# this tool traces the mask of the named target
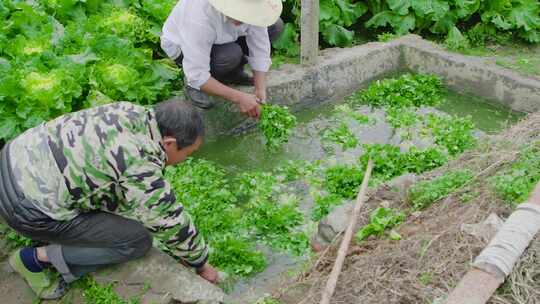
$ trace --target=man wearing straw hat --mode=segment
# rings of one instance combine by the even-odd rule
[[[237,105],[243,114],[257,119],[260,115],[260,104],[266,101],[266,74],[271,64],[270,54],[271,42],[278,38],[283,30],[283,23],[279,17],[282,10],[281,0],[180,0],[175,7],[164,24],[161,39],[161,46],[167,55],[183,68],[185,76],[185,94],[196,106],[207,109],[214,105],[207,95],[219,96]],[[254,94],[246,93],[227,86],[227,84],[246,85],[254,85]],[[253,79],[244,72],[244,66],[248,62],[253,72]]]

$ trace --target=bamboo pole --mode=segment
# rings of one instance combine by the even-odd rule
[[[370,178],[373,167],[373,163],[372,159],[369,159],[368,165],[358,194],[356,199],[356,203],[350,220],[339,249],[338,254],[331,273],[327,282],[325,290],[323,291],[320,304],[329,304],[331,298],[335,290],[336,284],[345,259],[357,220],[362,206],[365,200],[365,193],[367,189],[368,182]]]

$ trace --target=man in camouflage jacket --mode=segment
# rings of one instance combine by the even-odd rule
[[[176,101],[169,101],[147,108],[124,102],[115,103],[65,115],[26,131],[3,148],[0,163],[0,216],[14,229],[29,238],[50,244],[39,248],[24,248],[11,255],[10,263],[26,280],[40,298],[59,298],[65,291],[65,284],[103,266],[125,262],[144,255],[152,246],[152,235],[168,247],[172,254],[197,270],[200,275],[211,282],[217,281],[217,272],[207,263],[208,251],[204,241],[163,175],[163,167],[181,162],[201,145],[204,130],[202,118],[190,105]],[[44,268],[53,268],[62,275],[53,280],[44,272]]]

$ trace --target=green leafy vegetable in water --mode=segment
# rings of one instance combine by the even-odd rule
[[[342,122],[338,127],[325,130],[323,134],[323,140],[330,141],[339,144],[344,150],[346,149],[355,148],[358,144],[358,140],[355,135],[351,132],[346,123]]]
[[[412,108],[388,107],[386,110],[386,120],[388,123],[395,131],[399,129],[406,129],[399,133],[402,140],[405,139],[409,140],[413,138],[412,130],[420,121],[420,116],[416,113],[416,109]]]
[[[178,200],[184,204],[185,209],[189,212],[200,232],[208,242],[210,249],[210,262],[220,269],[239,276],[249,276],[261,271],[266,267],[266,258],[255,246],[256,242],[261,242],[273,248],[300,255],[309,250],[309,240],[306,234],[298,227],[304,223],[304,217],[298,209],[298,200],[293,196],[278,196],[279,184],[277,176],[267,172],[245,172],[231,180],[225,171],[209,161],[190,158],[183,163],[173,168],[167,169],[166,177],[172,184]],[[163,249],[167,251],[166,244],[162,244]]]
[[[212,265],[216,265],[223,271],[245,277],[262,271],[266,268],[267,264],[266,258],[263,253],[255,250],[253,243],[238,235],[227,234],[222,238],[216,239],[211,244],[210,256]]]
[[[473,134],[474,128],[474,124],[470,116],[462,118],[455,116],[439,115],[429,114],[425,120],[426,126],[435,140],[435,143],[440,146],[445,147],[450,155],[453,156],[459,154],[472,147],[476,144],[476,140]]]
[[[429,148],[422,150],[415,147],[410,148],[409,151],[402,153],[397,146],[386,144],[371,144],[369,145],[364,145],[365,152],[359,159],[361,165],[365,168],[370,157],[372,158],[374,163],[373,176],[382,181],[386,181],[408,172],[413,173],[422,173],[433,169],[439,167],[448,161],[448,157],[446,153],[437,148]]]
[[[376,81],[365,90],[355,95],[358,102],[378,107],[406,108],[409,107],[434,106],[438,104],[442,101],[442,82],[437,76],[424,74],[404,74],[396,78],[390,78]]]
[[[222,270],[243,276],[249,276],[264,269],[266,262],[264,255],[255,248],[252,240],[249,236],[249,230],[242,224],[244,213],[238,201],[238,197],[234,194],[235,190],[231,185],[227,177],[227,173],[212,162],[200,159],[189,158],[183,164],[167,169],[166,177],[174,188],[178,201],[183,203],[185,209],[189,212],[197,227],[208,243],[210,248],[210,263]],[[162,249],[167,251],[166,244],[163,244]]]
[[[440,166],[444,164],[448,161],[448,157],[446,153],[437,148],[429,148],[422,150],[413,147],[406,152],[401,152],[399,147],[388,144],[363,144],[364,153],[359,158],[358,165],[352,166],[337,165],[326,169],[324,185],[328,192],[346,198],[351,199],[355,197],[358,188],[362,181],[364,171],[370,158],[373,160],[374,166],[370,182],[370,186],[380,182],[384,182],[408,172],[413,173],[422,173]]]
[[[328,215],[333,208],[342,204],[344,200],[340,195],[330,193],[332,194],[321,196],[316,196],[314,202],[316,203],[312,212],[312,219],[315,221],[319,221],[327,215]]]
[[[438,148],[428,148],[421,150],[415,147],[411,147],[402,157],[402,161],[407,172],[419,174],[439,167],[447,163],[448,161],[448,157],[447,153]]]
[[[243,225],[251,230],[256,236],[260,240],[274,248],[285,250],[298,255],[305,253],[309,246],[309,241],[306,234],[296,229],[304,222],[304,218],[298,207],[298,200],[293,196],[281,196],[277,202],[273,195],[277,184],[277,177],[269,173],[256,172],[254,173],[243,173],[238,179],[238,188],[240,193],[248,196],[247,201],[243,204],[244,210]]]
[[[355,237],[357,242],[360,242],[372,235],[381,235],[385,230],[390,229],[397,226],[405,219],[405,215],[401,212],[390,208],[379,207],[373,211],[370,215],[370,223],[364,226],[356,233]],[[391,235],[392,239],[397,240],[401,238],[395,231]]]
[[[262,107],[262,114],[258,125],[266,139],[266,147],[271,150],[275,150],[284,143],[288,141],[290,135],[293,128],[296,126],[297,122],[296,117],[290,113],[287,107],[278,105],[264,104]]]
[[[326,169],[325,174],[325,186],[329,193],[335,194],[347,199],[352,199],[356,197],[358,189],[362,181],[363,177],[363,173],[358,166],[352,166],[338,165],[333,167]]]
[[[372,174],[374,178],[385,181],[404,173],[405,169],[405,165],[402,160],[403,156],[399,147],[388,144],[363,144],[364,152],[360,157],[359,161],[363,168],[366,168],[370,157],[373,161],[373,170]]]

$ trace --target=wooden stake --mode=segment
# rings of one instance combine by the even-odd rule
[[[319,0],[301,0],[301,33],[300,37],[301,61],[301,65],[312,65],[316,64],[318,54],[319,22]]]
[[[367,189],[368,182],[370,178],[373,165],[372,159],[369,159],[368,165],[357,197],[355,206],[347,228],[339,249],[338,254],[331,273],[327,282],[325,290],[323,291],[320,304],[329,304],[331,298],[335,290],[336,284],[346,256],[353,233],[354,228],[359,216],[360,210],[365,200],[365,193]]]

